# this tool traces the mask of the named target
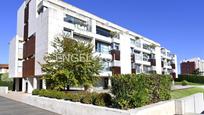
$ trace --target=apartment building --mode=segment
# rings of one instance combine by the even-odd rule
[[[193,59],[184,60],[180,63],[181,69],[181,74],[184,75],[188,74],[192,74],[198,69],[200,74],[203,75],[204,75],[204,60],[203,60],[199,58],[191,58]]]
[[[99,84],[98,88],[107,88],[111,83],[110,78],[113,74],[148,73],[152,72],[160,74],[170,74],[175,78],[177,75],[177,57],[168,50],[160,46],[160,44],[134,32],[131,31],[105,20],[85,11],[75,7],[61,0],[25,0],[18,11],[17,30],[17,34],[10,44],[10,64],[12,70],[10,73],[10,77],[14,78],[18,87],[22,84],[21,91],[31,93],[33,89],[37,89],[46,88],[45,81],[40,79],[43,74],[39,63],[44,63],[43,57],[48,53],[52,52],[53,48],[51,45],[53,39],[60,35],[65,34],[79,41],[84,41],[92,43],[95,47],[93,50],[94,54],[101,57],[103,61],[103,68],[100,72],[101,81]],[[20,44],[23,45],[23,50],[17,50]]]
[[[0,64],[0,74],[8,73],[9,69],[8,64]]]

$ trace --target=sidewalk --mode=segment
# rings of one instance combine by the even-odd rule
[[[52,112],[50,112],[48,111],[37,107],[31,106],[27,104],[26,104],[18,101],[20,100],[21,100],[26,96],[28,96],[21,93],[9,93],[8,95],[0,96],[0,115],[60,115]],[[15,100],[11,100],[14,99],[15,96]],[[17,101],[15,101],[16,99]]]

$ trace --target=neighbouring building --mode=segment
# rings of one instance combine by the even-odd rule
[[[0,74],[8,73],[9,71],[9,69],[8,64],[0,64]]]
[[[203,60],[199,58],[191,58],[193,59],[183,60],[180,65],[181,69],[181,74],[183,75],[192,74],[197,70],[199,70],[199,73],[202,75],[204,75],[204,60]]]
[[[64,34],[68,35],[73,38],[80,41],[84,41],[92,43],[95,47],[94,49],[95,55],[101,56],[104,60],[103,64],[103,68],[100,73],[101,79],[100,88],[107,88],[110,84],[110,78],[113,74],[148,73],[169,74],[177,78],[177,57],[168,50],[160,46],[160,44],[136,33],[119,26],[85,11],[75,7],[61,0],[25,0],[18,11],[17,24],[17,34],[10,43],[10,77],[15,79],[15,90],[31,93],[33,89],[37,89],[46,88],[45,81],[41,80],[42,73],[40,63],[44,63],[43,57],[48,53],[52,52],[53,50],[51,43],[55,37]]]

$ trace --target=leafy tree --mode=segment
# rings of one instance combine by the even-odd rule
[[[0,74],[0,80],[2,81],[6,81],[11,82],[12,80],[13,79],[9,78],[8,73],[3,73],[5,74]]]
[[[97,80],[98,79],[97,75],[99,74],[99,70],[101,69],[101,65],[99,57],[97,57],[93,56],[93,47],[90,43],[82,42],[78,42],[75,40],[70,38],[64,37],[58,37],[53,41],[52,45],[54,49],[54,51],[46,56],[45,55],[44,61],[45,59],[45,64],[41,64],[42,66],[42,71],[46,73],[43,77],[46,81],[48,88],[58,90],[62,90],[66,88],[69,89],[69,86],[76,86],[83,85],[88,83],[90,84],[94,84]]]
[[[194,70],[192,74],[196,75],[200,75],[201,73],[200,74],[200,69],[198,68]]]

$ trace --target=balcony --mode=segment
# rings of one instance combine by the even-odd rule
[[[87,31],[91,32],[91,25],[87,23],[89,22],[80,19],[67,14],[64,18],[64,22],[70,23],[70,24],[74,25],[74,27],[78,29],[83,31]]]
[[[172,69],[175,69],[176,67],[176,66],[173,62],[171,65]]]
[[[149,59],[149,61],[151,64],[151,66],[156,66],[156,59]]]
[[[131,54],[131,63],[135,63],[135,54]]]
[[[143,61],[143,56],[140,54],[135,54],[135,61]]]
[[[30,57],[35,54],[35,35],[32,35],[27,42],[24,43],[23,48],[23,57],[24,59]]]
[[[103,77],[112,76],[112,71],[100,71],[99,76]]]
[[[112,65],[110,66],[115,67],[120,67],[121,65],[120,61],[116,60],[114,60],[113,62],[112,60]]]
[[[152,66],[151,69],[151,71],[156,71],[156,66]]]
[[[23,61],[23,77],[30,77],[34,76],[35,68],[35,58],[30,58],[30,59]]]
[[[120,39],[115,37],[113,39],[112,37],[112,42],[115,43],[120,43]]]
[[[111,67],[112,73],[114,75],[121,74],[121,68],[119,67]]]
[[[115,60],[120,60],[120,50],[113,50],[115,49],[111,50],[112,59]]]
[[[113,60],[112,59],[112,55],[109,53],[107,53],[95,52],[94,55],[95,56],[99,57],[103,59]]]

